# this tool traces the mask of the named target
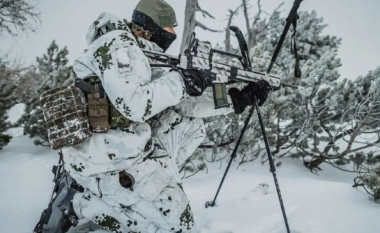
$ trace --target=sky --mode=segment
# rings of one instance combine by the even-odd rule
[[[86,47],[85,37],[88,27],[102,11],[113,13],[123,18],[130,19],[138,0],[34,0],[41,15],[41,22],[35,34],[31,33],[17,37],[6,36],[0,37],[0,49],[1,53],[8,52],[13,57],[20,59],[22,63],[30,64],[34,62],[36,57],[45,53],[48,47],[54,39],[60,47],[68,46],[70,63],[75,60]],[[301,4],[300,11],[316,11],[319,17],[323,17],[324,21],[328,26],[323,33],[342,38],[342,44],[338,54],[342,61],[343,66],[339,69],[343,78],[354,79],[360,75],[364,75],[380,65],[380,27],[378,23],[380,19],[380,0],[304,0]],[[221,30],[225,28],[228,9],[235,9],[241,1],[231,0],[199,0],[200,6],[214,15],[216,19],[204,19],[201,14],[197,15],[197,19],[211,28]],[[186,0],[167,0],[177,12],[177,18],[180,25],[176,28],[178,38],[166,53],[178,55],[182,37],[185,4]],[[272,12],[280,3],[284,1],[283,14],[286,17],[293,4],[293,0],[263,0],[262,6],[265,11]],[[214,44],[223,43],[224,34],[207,32],[196,28],[197,38],[210,41]],[[245,28],[242,13],[236,19],[233,24],[240,27],[244,33]],[[252,17],[257,11],[256,0],[251,0],[252,7],[250,11]]]

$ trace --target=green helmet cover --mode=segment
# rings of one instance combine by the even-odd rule
[[[140,12],[150,17],[156,24],[162,28],[169,27],[174,27],[178,24],[176,19],[176,15],[174,10],[168,3],[163,0],[140,0],[140,1],[136,7],[135,10]]]

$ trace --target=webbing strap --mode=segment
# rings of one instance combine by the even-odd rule
[[[294,29],[294,33],[292,34],[291,41],[291,53],[294,54],[295,60],[295,67],[294,74],[296,78],[301,78],[302,74],[302,72],[300,68],[300,61],[298,53],[298,51],[296,43],[296,39],[295,37],[297,32],[296,27],[297,29],[297,20],[299,19],[299,15],[297,13],[292,22],[292,24]]]

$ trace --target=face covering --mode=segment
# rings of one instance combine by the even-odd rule
[[[169,48],[172,43],[176,40],[177,36],[178,35],[169,32],[161,28],[158,28],[158,30],[153,32],[152,31],[152,36],[151,41],[155,43],[161,48],[165,51],[164,52]]]
[[[148,16],[140,12],[135,10],[132,17],[132,22],[142,27],[146,30],[151,31],[152,35],[151,41],[155,43],[161,48],[162,48],[165,52],[176,39],[177,35],[169,32],[160,27]]]

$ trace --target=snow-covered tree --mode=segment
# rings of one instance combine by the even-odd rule
[[[300,64],[303,74],[301,79],[295,79],[293,74],[294,68],[294,56],[291,51],[291,36],[293,29],[289,31],[288,36],[285,41],[272,73],[282,77],[282,82],[295,85],[301,86],[302,90],[296,90],[290,87],[286,87],[272,93],[267,102],[262,108],[262,113],[266,127],[268,138],[274,154],[282,155],[297,145],[292,142],[302,134],[305,122],[308,119],[305,114],[311,106],[319,108],[320,103],[316,102],[316,98],[326,91],[331,89],[331,85],[339,79],[339,74],[337,70],[340,65],[340,61],[336,56],[337,50],[340,40],[335,37],[321,35],[325,26],[322,19],[318,18],[315,12],[300,12],[296,37],[299,55],[300,55]],[[266,24],[265,30],[255,34],[256,38],[255,46],[251,49],[250,53],[253,69],[258,71],[265,72],[270,63],[271,57],[277,44],[283,29],[284,18],[282,18],[276,9]],[[261,130],[254,115],[252,122],[252,126],[248,128],[242,144],[243,157],[245,161],[251,161],[257,158],[264,149],[264,145],[261,138]],[[230,127],[239,133],[243,122],[247,114],[247,110],[242,116],[234,116],[229,122],[237,121],[236,127],[232,126]],[[251,148],[253,152],[250,157],[244,149]],[[312,105],[305,105],[305,102],[310,102]],[[259,22],[255,24],[265,24]]]
[[[379,123],[376,116],[378,112],[378,95],[377,91],[380,73],[378,69],[354,81],[340,80],[339,68],[342,61],[336,56],[342,39],[322,33],[327,26],[314,10],[310,12],[299,12],[297,31],[294,35],[296,40],[299,59],[299,65],[303,76],[299,79],[294,78],[295,65],[296,61],[294,53],[293,28],[289,31],[275,65],[271,73],[282,77],[282,82],[300,87],[298,89],[284,87],[277,91],[273,92],[261,110],[272,152],[277,157],[285,157],[302,158],[306,167],[313,171],[318,168],[321,163],[326,162],[334,166],[346,164],[350,162],[354,163],[357,171],[369,171],[373,165],[379,162],[378,145],[380,141],[378,127]],[[277,8],[268,19],[261,18],[260,13],[262,11],[258,0],[259,12],[253,19],[254,23],[247,23],[247,30],[255,30],[251,35],[247,33],[247,41],[251,41],[252,48],[250,52],[251,59],[254,70],[265,72],[269,64],[273,53],[282,33],[285,20],[281,15]],[[206,125],[207,137],[200,148],[211,149],[213,153],[205,153],[211,157],[203,157],[208,161],[220,161],[230,155],[248,114],[247,109],[243,114],[239,115],[220,116],[204,119]],[[249,162],[261,158],[262,163],[267,160],[266,153],[256,113],[250,123],[238,151],[239,163]],[[231,10],[228,16],[228,26],[232,25],[233,19],[239,11],[247,12],[248,6],[243,5],[249,1],[243,1],[242,5],[238,6],[235,11]],[[225,48],[220,47],[216,49],[227,49],[234,54],[240,50],[231,47],[230,34],[226,33]],[[221,59],[221,61],[233,64],[233,62]]]
[[[16,36],[18,31],[26,32],[30,31],[34,32],[35,30],[32,22],[38,23],[40,14],[36,11],[36,7],[27,0],[0,0],[0,35],[6,34],[6,33],[11,35]]]
[[[240,54],[240,49],[231,47],[231,32],[229,28],[233,23],[234,18],[239,12],[243,12],[244,17],[246,20],[246,30],[248,31],[246,41],[250,41],[249,45],[254,47],[251,52],[251,59],[253,63],[253,69],[259,71],[265,72],[270,62],[271,55],[267,50],[264,54],[264,49],[261,42],[266,40],[266,29],[270,24],[270,22],[278,16],[281,3],[268,18],[261,17],[264,11],[261,8],[261,1],[258,1],[258,11],[251,23],[251,18],[249,14],[250,8],[249,1],[243,0],[241,4],[234,10],[229,10],[227,25],[226,30],[224,48],[220,46],[215,48],[217,49],[236,54]],[[233,114],[226,116],[222,116],[212,117],[204,120],[206,125],[207,134],[207,138],[201,147],[212,149],[213,152],[210,158],[207,158],[208,161],[218,161],[223,159],[231,153],[235,146],[236,139],[238,138],[243,127],[243,123],[249,114],[247,109],[243,114],[239,115]],[[257,117],[255,113],[250,123],[248,129],[242,142],[239,147],[238,154],[242,162],[252,161],[258,158],[261,153],[265,148],[261,142],[261,131],[257,121]],[[238,61],[226,59],[222,57],[217,61],[242,68]],[[235,84],[228,87],[230,88],[233,86],[241,89],[245,84]],[[273,74],[278,74],[279,70],[274,70]],[[266,110],[262,113],[266,116]],[[252,56],[252,52],[256,55]],[[242,31],[245,29],[241,27]]]
[[[36,91],[30,98],[26,104],[25,114],[23,116],[20,121],[24,126],[24,134],[28,135],[32,138],[38,138],[34,141],[36,145],[49,146],[48,138],[42,111],[40,104],[40,95],[46,91],[61,86],[67,86],[73,82],[72,71],[72,67],[68,65],[68,60],[67,58],[68,52],[67,48],[60,49],[54,40],[47,50],[47,53],[42,56],[37,58],[37,72],[40,77],[41,82]],[[31,77],[35,77],[35,75],[31,75]]]
[[[12,138],[12,136],[6,134],[2,134],[9,128],[9,122],[7,122],[8,117],[5,110],[0,110],[0,150],[6,145],[9,143]]]
[[[374,169],[369,173],[363,174],[355,178],[353,187],[357,188],[358,187],[363,187],[366,192],[372,196],[376,202],[380,203],[380,167],[378,167]]]
[[[20,73],[20,69],[16,67],[11,67],[8,62],[4,59],[0,59],[0,100],[1,98],[0,105],[0,150],[10,141],[12,137],[3,133],[10,128],[11,124],[7,121],[8,119],[7,110],[11,108],[17,102],[17,98],[15,94],[16,84],[15,86],[15,81]]]
[[[262,17],[263,14],[266,13],[262,8],[261,4],[261,0],[257,0],[257,12],[256,14],[251,21],[250,11],[251,7],[250,2],[249,0],[242,0],[242,6],[241,4],[243,11],[246,25],[247,36],[246,40],[249,48],[253,48],[258,42],[262,42],[265,38],[267,33],[268,27],[274,22],[272,18],[278,16],[279,12],[279,10],[282,6],[285,3],[281,3],[278,7],[274,9],[273,13],[268,17],[268,23],[266,18]]]
[[[317,98],[312,102],[308,102],[306,107],[303,108],[305,118],[302,128],[299,132],[298,137],[294,141],[297,147],[298,155],[309,158],[305,165],[311,169],[317,168],[321,163],[326,162],[334,166],[354,163],[353,171],[369,171],[373,165],[380,162],[379,146],[380,138],[380,123],[377,115],[380,113],[380,92],[378,88],[380,84],[380,68],[371,71],[364,77],[360,77],[353,81],[344,80],[341,82],[335,82],[330,87],[320,88],[316,94]]]
[[[0,80],[0,99],[2,100],[0,103],[0,150],[10,141],[12,137],[3,133],[8,129],[10,128],[10,123],[6,120],[8,120],[7,110],[15,104],[16,100],[16,99],[13,94],[16,87],[16,86],[11,83],[7,82],[4,80]]]
[[[337,50],[340,44],[341,40],[333,36],[327,35],[322,35],[323,30],[327,25],[324,24],[322,18],[318,18],[316,12],[299,12],[299,17],[297,29],[295,36],[297,44],[299,59],[299,63],[303,76],[299,79],[294,78],[295,57],[290,48],[293,48],[292,39],[290,35],[295,31],[291,28],[285,41],[281,52],[276,62],[283,83],[295,85],[300,87],[298,90],[288,87],[272,93],[268,105],[270,114],[268,115],[273,117],[274,121],[270,120],[267,125],[269,133],[270,144],[274,146],[273,152],[279,156],[284,156],[295,147],[299,153],[290,153],[295,157],[304,157],[306,153],[301,153],[305,145],[312,151],[318,150],[320,143],[328,139],[317,135],[325,126],[318,123],[331,110],[332,106],[330,102],[330,98],[336,98],[336,93],[333,89],[337,84],[339,77],[338,69],[341,65],[340,60],[337,56]],[[272,18],[267,29],[267,39],[263,41],[265,51],[273,52],[282,32],[284,20],[277,14]]]
[[[38,95],[38,89],[42,81],[42,77],[39,74],[36,66],[31,66],[33,67],[29,67],[25,72],[24,71],[17,82],[17,88],[18,98],[20,103],[27,103],[37,95]]]

